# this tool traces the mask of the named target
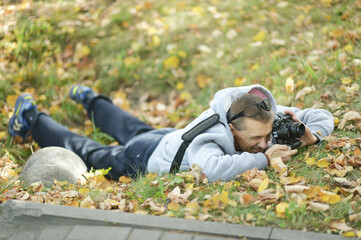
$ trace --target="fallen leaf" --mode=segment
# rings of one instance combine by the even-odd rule
[[[330,224],[330,228],[333,229],[335,229],[345,232],[352,230],[353,229],[346,224],[342,222],[331,222]]]
[[[128,184],[132,181],[132,179],[126,176],[120,176],[118,181],[121,183]]]
[[[330,208],[329,204],[320,203],[316,202],[311,202],[313,201],[309,202],[309,206],[310,206],[312,210],[318,211],[322,211],[322,212],[326,211]]]
[[[304,177],[300,176],[298,177],[292,176],[290,177],[282,177],[280,178],[280,182],[285,185],[287,185],[299,183],[305,183],[306,181],[306,179]]]
[[[313,158],[307,158],[306,160],[306,164],[310,166],[313,166],[315,162],[315,158],[311,157]]]
[[[180,205],[179,203],[171,202],[167,205],[168,210],[169,210],[177,212],[180,210]]]
[[[289,203],[287,202],[282,202],[276,205],[276,212],[278,217],[280,217],[284,218],[285,216],[286,209],[289,207]]]
[[[287,171],[287,167],[280,157],[276,157],[278,158],[273,158],[270,160],[271,164],[271,165],[276,172],[281,175]]]
[[[338,203],[341,199],[342,198],[338,195],[334,193],[327,191],[322,190],[318,192],[316,197],[314,198],[320,201],[325,202],[331,204]]]
[[[179,203],[185,203],[187,202],[189,197],[192,193],[192,190],[188,188],[182,195],[179,186],[177,186],[169,193],[168,194],[168,198],[172,201],[170,202]]]
[[[349,219],[351,222],[360,220],[361,218],[361,213],[357,213],[349,215]]]
[[[305,190],[310,188],[309,187],[304,185],[286,185],[288,186],[284,186],[286,192],[289,193],[301,193]]]
[[[361,120],[361,116],[360,113],[359,113],[355,111],[350,111],[346,113],[345,112],[344,119],[349,120]]]
[[[295,85],[294,80],[290,77],[289,76],[286,80],[285,89],[286,93],[293,93],[295,89]]]
[[[171,56],[167,58],[163,63],[163,65],[165,69],[178,68],[180,63],[180,61],[178,57],[176,56]]]
[[[317,167],[323,168],[327,168],[330,164],[325,158],[321,158],[323,159],[317,161],[316,164]]]
[[[91,198],[88,196],[87,198],[83,199],[80,203],[80,207],[85,208],[94,208],[95,210],[95,205]]]
[[[266,31],[262,30],[258,32],[253,38],[253,40],[254,42],[263,41],[266,35]]]
[[[260,192],[264,190],[268,187],[269,183],[269,178],[265,178],[259,186],[257,190],[257,192]]]
[[[315,91],[316,90],[315,86],[310,86],[312,87],[306,87],[302,89],[296,94],[295,98],[296,100],[301,99],[302,99],[307,95]]]
[[[196,202],[190,202],[192,203],[188,203],[183,210],[187,213],[191,215],[195,214],[199,209],[200,207],[198,203]]]

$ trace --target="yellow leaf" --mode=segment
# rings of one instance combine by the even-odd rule
[[[263,41],[266,35],[266,32],[263,30],[259,31],[253,38],[253,41],[257,42],[258,41]]]
[[[315,158],[307,158],[306,160],[306,164],[311,166],[314,165],[315,161]]]
[[[293,176],[289,177],[282,177],[280,178],[280,182],[285,185],[288,185],[297,183],[304,182],[306,181],[304,177],[300,176],[299,177]]]
[[[348,77],[343,77],[345,78],[341,78],[341,81],[343,85],[348,85],[352,83],[352,79]]]
[[[59,113],[61,109],[59,105],[54,105],[49,108],[50,115],[55,115]]]
[[[350,53],[354,50],[353,49],[352,45],[349,44],[345,46],[344,49],[345,51]]]
[[[119,182],[122,183],[128,184],[133,180],[131,178],[124,176],[120,176],[119,178]]]
[[[182,100],[184,100],[189,102],[193,100],[192,96],[189,92],[185,91],[183,91],[182,93],[181,91],[180,98]]]
[[[198,203],[194,202],[190,202],[192,203],[189,203],[185,206],[184,211],[192,215],[197,212],[200,207]]]
[[[278,217],[285,217],[285,213],[287,208],[289,207],[289,203],[286,202],[282,202],[276,205],[276,212]]]
[[[197,75],[196,81],[199,88],[203,89],[207,87],[211,82],[212,80],[212,78],[204,76],[203,74],[198,74],[200,75]]]
[[[185,51],[181,50],[177,52],[178,56],[181,58],[185,59],[187,57],[187,53]]]
[[[316,166],[322,168],[326,168],[328,167],[330,163],[324,158],[322,158],[322,159],[316,162]]]
[[[333,1],[334,0],[321,0],[322,5],[324,5],[326,7],[332,6],[331,5]]]
[[[178,68],[179,66],[180,61],[178,57],[176,56],[170,56],[170,57],[166,59],[163,63],[163,65],[165,69]]]
[[[161,42],[159,37],[157,35],[153,35],[155,36],[152,36],[152,41],[154,45],[155,46],[156,46],[160,45],[160,41]]]
[[[157,29],[154,27],[150,27],[147,29],[147,32],[149,35],[153,35],[157,33]]]
[[[253,64],[250,68],[251,71],[256,70],[259,68],[259,64],[258,63],[254,63],[256,64]]]
[[[178,203],[170,202],[172,203],[169,203],[167,207],[168,207],[169,210],[173,211],[178,212],[180,208],[180,204]]]
[[[334,117],[334,123],[335,127],[338,126],[339,120],[337,117]]]
[[[356,235],[354,232],[350,231],[348,232],[343,234],[343,236],[348,237],[355,237]]]
[[[7,98],[6,102],[8,102],[6,103],[12,107],[15,107],[15,103],[18,96],[16,95],[8,95]]]
[[[259,186],[257,192],[260,192],[264,190],[268,187],[269,183],[269,178],[265,178]]]
[[[200,16],[203,16],[205,13],[205,11],[203,7],[201,6],[195,6],[191,8],[191,11],[196,14]]]
[[[79,189],[78,193],[79,191],[79,195],[80,194],[84,196],[86,195],[91,191],[87,188],[83,188]]]
[[[357,231],[356,234],[358,238],[361,238],[361,230],[359,231]]]
[[[221,204],[222,202],[223,206],[226,206],[227,205],[229,200],[228,197],[228,192],[227,192],[223,190],[221,194],[217,192],[215,196],[212,197],[212,201],[213,203],[212,208],[218,208],[222,207]]]
[[[288,77],[286,81],[285,88],[286,93],[293,93],[295,89],[295,85],[294,80],[290,77]]]
[[[5,131],[1,131],[0,134],[0,139],[4,139],[6,135],[6,132]]]
[[[310,186],[309,188],[304,190],[303,193],[306,194],[306,195],[308,199],[312,198],[317,195],[317,194],[321,189],[321,187],[319,186]]]
[[[76,47],[75,52],[73,58],[74,58],[74,62],[77,63],[78,63],[80,59],[90,54],[90,52],[91,52],[89,47],[79,42],[79,43],[76,44]]]
[[[176,87],[177,90],[183,90],[185,86],[183,82],[177,82]]]
[[[318,194],[317,199],[318,199],[323,202],[326,202],[330,204],[338,203],[341,199],[342,198],[338,195],[334,193],[326,191],[319,191]]]
[[[234,82],[235,86],[242,86],[244,83],[246,79],[245,78],[241,78],[237,77]]]

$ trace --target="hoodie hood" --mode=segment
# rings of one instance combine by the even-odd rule
[[[220,121],[226,126],[228,126],[227,117],[227,113],[231,106],[234,101],[243,95],[250,92],[252,89],[256,89],[265,95],[269,100],[273,111],[275,116],[277,112],[277,106],[274,98],[270,91],[264,87],[260,85],[250,85],[250,86],[226,88],[219,91],[215,94],[213,99],[210,103],[210,108],[214,111],[220,115]]]

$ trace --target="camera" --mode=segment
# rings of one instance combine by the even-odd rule
[[[291,147],[291,149],[295,149],[299,147],[301,145],[301,141],[296,138],[298,138],[302,137],[305,133],[305,125],[299,122],[297,122],[293,120],[291,115],[282,113],[283,112],[279,112],[276,118],[273,123],[272,135],[276,143],[281,144],[285,144]]]

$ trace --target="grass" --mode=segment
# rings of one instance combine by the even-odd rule
[[[201,1],[103,1],[93,0],[86,3],[67,1],[41,1],[18,3],[4,2],[0,7],[0,12],[5,16],[0,21],[5,30],[0,33],[0,158],[10,153],[13,161],[22,166],[27,158],[38,146],[31,141],[24,144],[17,141],[11,143],[5,131],[14,106],[14,97],[25,91],[31,92],[37,101],[39,109],[49,114],[57,121],[104,144],[114,143],[114,139],[101,132],[88,122],[84,110],[68,98],[68,91],[74,82],[85,84],[112,98],[122,94],[121,100],[130,102],[130,106],[124,109],[153,125],[154,116],[164,118],[155,127],[172,127],[186,124],[207,108],[215,92],[226,87],[254,84],[261,84],[270,89],[279,104],[307,108],[321,103],[326,110],[336,113],[331,103],[340,104],[339,121],[346,112],[352,110],[360,112],[359,92],[344,90],[356,83],[361,85],[359,60],[361,55],[360,40],[360,4],[357,0],[333,1]],[[176,217],[196,218],[200,213],[209,215],[208,220],[327,232],[332,221],[347,219],[349,215],[361,211],[361,203],[357,200],[333,204],[327,212],[310,211],[303,205],[284,197],[282,201],[290,200],[288,209],[283,217],[278,217],[275,211],[277,202],[231,206],[209,209],[205,205],[207,200],[224,191],[228,192],[228,198],[239,203],[239,193],[244,192],[256,197],[257,193],[241,178],[234,181],[230,186],[222,182],[197,185],[186,177],[166,174],[149,180],[146,176],[140,177],[126,187],[118,186],[124,198],[130,201],[138,201],[140,206],[148,198],[156,199],[158,204],[166,205],[168,193],[178,186],[182,189],[194,188],[190,200],[198,199],[199,208],[194,212],[185,211],[182,204],[180,210],[171,212]],[[324,169],[304,163],[307,155],[318,160],[329,155],[337,156],[348,149],[328,150],[325,142],[317,147],[304,148],[287,164],[294,176],[304,176],[309,185],[329,187],[333,190],[339,186]],[[360,131],[356,126],[350,129],[334,130],[338,137],[358,138]],[[295,96],[302,88],[314,86],[317,90],[296,100]],[[359,169],[355,168],[346,174],[347,180],[356,181],[361,178]],[[101,202],[107,195],[100,194],[98,189],[90,191],[94,203]],[[293,78],[295,85],[294,91],[285,93],[286,78]],[[160,111],[153,108],[158,102],[176,109]],[[267,174],[271,180],[277,182],[279,177],[273,169],[268,169]],[[361,221],[346,222],[355,229],[360,229]],[[0,182],[2,192],[9,188],[7,182]],[[351,83],[345,84],[342,79],[350,79]],[[270,184],[271,188],[276,189],[276,184]],[[147,206],[148,214],[154,214]]]

